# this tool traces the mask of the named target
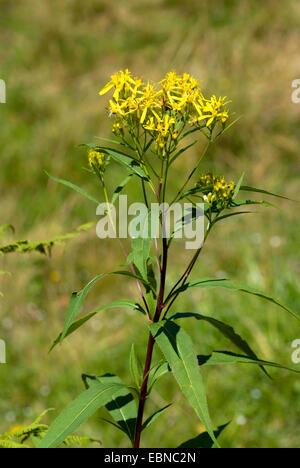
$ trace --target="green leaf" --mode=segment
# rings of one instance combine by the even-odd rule
[[[119,428],[128,435],[129,439],[133,441],[135,436],[135,432],[137,415],[137,409],[134,397],[127,387],[122,382],[118,376],[109,374],[108,374],[94,378],[89,376],[85,376],[85,381],[91,388],[99,382],[106,385],[110,383],[120,385],[119,389],[113,393],[111,399],[105,405],[106,409],[107,409]]]
[[[83,305],[85,298],[89,291],[97,281],[108,275],[106,274],[100,274],[93,279],[79,292],[74,292],[71,296],[68,308],[66,315],[64,327],[60,339],[60,343],[62,342],[66,335],[69,328],[76,317],[80,311]]]
[[[143,369],[142,371],[141,365],[136,354],[135,347],[134,343],[133,345],[132,343],[129,362],[130,362],[130,371],[137,388],[139,389],[141,384]]]
[[[161,362],[152,367],[149,373],[148,386],[148,392],[149,394],[151,390],[156,382],[162,377],[167,374],[171,370],[169,364],[166,362]]]
[[[235,291],[239,291],[259,297],[278,306],[290,314],[297,319],[300,320],[300,316],[299,313],[294,312],[280,302],[276,299],[269,295],[254,288],[251,288],[246,286],[233,283],[229,279],[202,278],[204,279],[194,280],[181,286],[174,291],[170,297],[171,297],[179,292],[180,293],[194,287],[205,288],[211,288],[220,287],[228,289]]]
[[[264,200],[260,201],[256,201],[250,200],[246,199],[248,200],[236,200],[231,202],[230,209],[235,208],[236,208],[247,205],[262,205],[278,209],[277,206],[271,203]]]
[[[118,270],[120,271],[115,271],[111,273],[113,274],[126,276],[128,277],[136,280],[142,283],[146,288],[150,288],[153,292],[156,298],[157,294],[151,283],[148,282],[150,281],[143,280],[145,279],[141,276],[136,274],[133,274],[132,272],[124,270]]]
[[[177,313],[170,316],[170,320],[173,320],[192,317],[196,319],[205,321],[214,327],[228,339],[238,348],[249,356],[253,357],[255,359],[259,359],[256,354],[245,340],[238,334],[236,332],[231,326],[223,322],[212,317],[206,316],[196,313]],[[262,366],[262,370],[268,375],[264,368]]]
[[[120,299],[120,300],[109,302],[111,303],[106,304],[87,314],[78,320],[72,323],[69,327],[63,339],[65,338],[77,330],[89,320],[101,311],[112,308],[131,308],[139,311],[145,314],[145,312],[141,306],[136,302],[131,300],[125,299]],[[50,348],[49,352],[60,342],[62,334],[60,334],[55,340]]]
[[[265,190],[254,187],[243,185],[240,188],[240,190],[244,191],[248,191],[257,193],[261,193],[278,198],[285,199],[291,201],[296,201],[284,196],[273,193]]]
[[[100,146],[99,149],[104,152],[110,155],[114,160],[128,169],[144,180],[148,180],[148,177],[141,166],[140,162],[136,159],[126,154],[115,149]]]
[[[108,383],[104,384],[100,382],[96,382],[93,386],[80,395],[66,407],[52,424],[44,437],[38,444],[38,448],[54,448],[59,445],[71,434],[87,419],[96,412],[99,408],[108,404],[121,389],[124,385]]]
[[[129,174],[118,186],[115,190],[112,197],[111,203],[114,205],[117,200],[118,199],[120,194],[125,187],[131,179],[131,178],[133,175],[134,174]]]
[[[144,285],[148,286],[152,289],[151,285],[141,277],[130,272],[123,270],[98,275],[87,284],[81,291],[72,293],[69,303],[67,311],[64,325],[63,330],[60,336],[59,341],[61,343],[67,335],[69,330],[75,319],[79,313],[83,305],[85,299],[89,291],[94,285],[97,281],[109,275],[124,275],[142,282]],[[71,331],[75,331],[75,330],[102,309],[100,308],[81,319],[77,322],[75,328]],[[139,305],[139,309],[143,311],[143,310]],[[155,295],[157,293],[154,291]]]
[[[209,432],[205,432],[200,434],[196,437],[192,439],[190,439],[180,445],[178,448],[212,448],[214,443],[214,442],[208,433]],[[228,425],[229,423],[223,425],[218,427],[218,428],[214,433],[215,438],[217,439],[223,431]]]
[[[197,356],[199,365],[213,365],[234,364],[238,363],[245,364],[253,364],[261,366],[268,366],[277,368],[300,374],[299,370],[284,366],[280,364],[273,362],[263,360],[256,358],[252,356],[240,355],[231,352],[223,351],[215,351],[209,356],[203,356],[201,355]]]
[[[154,338],[169,364],[175,378],[183,393],[208,431],[214,442],[218,445],[213,432],[206,397],[203,381],[193,347],[193,344],[188,334],[173,321],[169,320],[151,324],[150,329]]]
[[[222,129],[221,132],[219,132],[213,140],[214,141],[221,136],[226,132],[241,119],[241,116],[238,117],[228,125],[224,126],[226,127]]]
[[[196,313],[177,313],[173,315],[170,315],[169,320],[175,320],[183,318],[190,318],[188,317],[194,318],[198,320],[202,320],[207,322],[211,325],[218,330],[237,347],[248,355],[258,359],[254,351],[250,347],[246,341],[238,334],[235,331],[231,326],[223,322],[212,317],[206,316]]]
[[[133,263],[138,269],[144,281],[147,281],[147,261],[149,257],[150,253],[151,239],[147,238],[137,237],[132,239],[132,252],[128,256],[127,263]]]
[[[142,431],[149,427],[163,412],[169,408],[172,404],[169,404],[167,405],[153,413],[150,417],[146,419],[142,426]]]
[[[219,217],[214,220],[214,224],[215,224],[220,221],[230,217],[245,214],[253,214],[253,212],[249,211],[238,211],[240,212],[230,213],[229,213],[225,215]]]
[[[92,201],[96,204],[99,205],[100,201],[95,198],[87,193],[85,190],[74,184],[66,180],[62,179],[60,179],[51,175],[45,171],[48,177],[49,177],[55,181],[64,185],[70,188],[79,193],[91,201]]]
[[[114,139],[103,137],[94,137],[97,139],[112,143],[118,145],[123,145],[125,144],[121,141]],[[83,145],[79,145],[82,146],[88,146],[85,144]],[[95,146],[94,144],[93,146]]]
[[[195,141],[188,145],[182,148],[178,151],[175,154],[172,158],[171,157],[170,164],[171,164],[183,153],[188,150],[188,149],[196,144],[198,140],[195,140]]]
[[[245,175],[245,173],[243,172],[238,182],[235,187],[234,192],[233,199],[235,199],[236,198],[238,194],[242,183]]]

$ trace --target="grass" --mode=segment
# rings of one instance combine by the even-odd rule
[[[85,153],[77,145],[98,136],[109,136],[110,124],[105,113],[105,99],[96,94],[113,72],[126,67],[151,79],[159,79],[169,68],[189,72],[202,80],[203,88],[230,97],[236,114],[243,117],[208,154],[205,166],[236,180],[245,169],[248,182],[298,199],[299,161],[299,106],[291,103],[291,81],[298,77],[298,57],[299,5],[296,0],[287,0],[283,6],[267,0],[263,2],[224,0],[217,9],[209,2],[169,0],[113,2],[107,1],[50,0],[13,3],[2,0],[0,24],[1,61],[0,76],[7,84],[7,105],[0,105],[1,170],[0,175],[1,210],[0,224],[11,223],[17,228],[14,238],[39,239],[70,231],[78,225],[96,219],[93,205],[48,179],[44,171],[71,180],[97,195],[93,179],[81,168],[86,165]],[[0,259],[0,269],[12,271],[12,277],[2,277],[0,288],[5,294],[0,303],[0,336],[8,342],[8,364],[0,367],[0,433],[15,423],[29,422],[46,407],[54,407],[59,411],[83,389],[79,374],[113,372],[128,381],[128,365],[126,361],[132,341],[143,358],[146,335],[141,316],[115,310],[103,313],[51,354],[46,354],[50,344],[61,329],[70,292],[81,288],[90,278],[124,261],[112,241],[102,242],[91,232],[53,250],[51,259],[38,255],[9,255]],[[299,307],[299,229],[298,204],[279,201],[279,210],[264,209],[255,215],[225,223],[223,230],[214,231],[194,277],[224,275],[271,292],[296,311]],[[299,377],[279,371],[272,371],[273,382],[255,367],[238,366],[204,369],[213,421],[217,425],[232,421],[220,439],[224,447],[299,447]],[[201,293],[195,291],[183,298],[177,310],[201,311],[233,324],[237,331],[248,339],[260,357],[291,366],[291,342],[300,336],[297,323],[274,306],[241,294],[216,291]],[[155,437],[150,429],[144,436],[143,445],[172,447],[204,429],[182,398],[174,382],[168,375],[153,394],[153,409],[174,400],[172,406],[155,425]],[[103,280],[90,295],[86,304],[86,312],[117,297],[137,297],[134,285],[125,279],[120,286],[115,278]],[[185,326],[193,336],[198,352],[204,354],[214,349],[234,349],[208,325],[186,322]],[[82,427],[81,432],[102,440],[104,446],[126,446],[127,441],[102,420],[103,410]],[[182,173],[201,152],[201,145],[197,145],[178,161],[174,169],[173,190],[179,185]],[[173,261],[173,280],[181,271],[182,254]],[[124,177],[114,165],[110,176],[114,185]]]

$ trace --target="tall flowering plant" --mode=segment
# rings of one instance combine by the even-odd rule
[[[253,295],[271,302],[299,320],[298,315],[266,293],[221,278],[205,278],[191,279],[191,275],[211,231],[225,219],[248,213],[243,207],[257,204],[272,205],[268,202],[240,198],[240,194],[253,192],[281,197],[263,190],[243,184],[243,174],[237,182],[227,182],[224,177],[211,172],[203,173],[200,166],[211,145],[231,126],[227,97],[205,96],[197,80],[188,74],[180,75],[171,70],[159,83],[144,82],[126,70],[115,74],[100,92],[101,96],[107,93],[112,93],[108,106],[108,114],[112,119],[112,129],[115,139],[109,140],[111,146],[87,144],[90,173],[96,176],[104,195],[110,227],[121,246],[126,258],[125,269],[106,273],[101,272],[80,291],[72,294],[62,331],[53,344],[52,348],[76,331],[95,315],[106,309],[128,307],[144,314],[145,326],[149,331],[143,366],[133,344],[129,357],[131,383],[125,384],[114,373],[100,376],[83,375],[86,390],[64,409],[37,445],[42,448],[56,447],[103,405],[109,411],[113,426],[127,435],[133,447],[139,448],[143,431],[170,406],[169,404],[150,415],[146,414],[148,400],[154,387],[166,373],[172,373],[183,394],[208,432],[183,443],[182,447],[219,446],[217,438],[226,425],[214,430],[211,420],[201,371],[203,366],[238,362],[256,364],[267,374],[266,368],[270,366],[283,367],[278,364],[260,359],[245,340],[228,324],[215,317],[202,315],[198,311],[176,312],[176,299],[191,288],[224,288]],[[162,233],[161,237],[149,235],[132,238],[130,251],[118,234],[113,209],[117,199],[133,179],[139,180],[144,204],[149,214],[153,201],[161,207],[159,217]],[[192,254],[186,252],[186,264],[173,284],[170,278],[171,252],[174,247],[174,231],[168,236],[163,235],[165,226],[165,211],[175,203],[181,203],[187,199],[192,206],[189,222],[194,223],[200,215],[194,207],[201,203],[205,227],[202,241]],[[139,300],[121,299],[102,306],[86,315],[79,316],[87,294],[98,281],[111,274],[128,277],[136,282]],[[204,321],[219,331],[239,349],[239,355],[232,352],[213,352],[208,356],[197,355],[191,338],[180,324],[187,320]],[[174,162],[200,140],[204,140],[204,148],[196,163],[185,175],[173,194],[168,185]],[[106,171],[111,160],[128,169],[129,174],[110,195],[106,185]],[[98,200],[70,182],[53,177],[57,181],[63,183],[98,204]],[[158,348],[162,358],[157,362],[153,361],[153,347]],[[180,224],[186,223],[186,217],[176,220]],[[192,134],[197,138],[193,142],[189,141]]]

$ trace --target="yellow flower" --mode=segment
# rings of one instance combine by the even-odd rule
[[[156,129],[156,125],[154,121],[154,117],[150,117],[147,123],[142,127],[145,129],[151,131],[155,131]]]
[[[123,130],[122,126],[120,122],[114,122],[112,126],[112,131],[115,135],[119,135],[121,134]]]
[[[126,105],[127,104],[123,103],[120,105],[119,103],[112,100],[110,100],[109,103],[109,112],[110,116],[113,115],[125,115],[125,110]]]
[[[99,152],[93,149],[90,149],[88,153],[88,158],[90,167],[94,170],[94,172],[102,178],[104,174],[106,165],[107,165],[109,158],[107,154],[105,153]]]
[[[121,71],[111,76],[111,80],[104,87],[99,93],[99,95],[103,95],[108,92],[108,91],[114,87],[115,89],[113,96],[117,101],[119,98],[119,96],[122,91],[129,92],[132,88],[131,84],[136,86],[136,82],[131,76],[131,74],[127,68],[125,72]]]
[[[140,123],[142,124],[145,120],[147,113],[148,110],[151,110],[153,114],[157,117],[159,117],[158,116],[154,109],[160,107],[160,104],[157,98],[160,94],[160,91],[156,91],[153,85],[149,83],[143,88],[143,92],[141,98],[142,115],[141,116]]]
[[[222,98],[217,99],[215,95],[214,95],[202,105],[200,109],[196,108],[199,114],[198,121],[205,119],[207,119],[206,126],[209,127],[215,120],[219,118],[223,124],[228,118],[228,112],[226,109],[222,110],[224,106],[231,101],[226,101],[226,96]]]
[[[216,202],[221,210],[227,207],[233,198],[235,186],[234,182],[227,183],[224,177],[221,177],[214,175],[210,172],[200,176],[197,186],[202,188],[203,197],[204,201],[211,205]]]
[[[109,115],[118,117],[112,127],[112,132],[124,138],[127,131],[133,139],[140,139],[140,130],[144,131],[145,141],[147,140],[147,132],[151,132],[151,139],[155,132],[156,149],[160,155],[165,148],[172,152],[177,143],[179,134],[184,135],[190,132],[183,132],[185,126],[191,125],[200,130],[206,125],[212,131],[211,125],[219,122],[224,126],[229,117],[229,113],[225,106],[228,102],[226,97],[217,97],[213,94],[208,100],[204,97],[198,81],[192,76],[186,73],[179,74],[175,71],[171,71],[166,74],[163,80],[158,83],[145,82],[140,78],[133,78],[128,68],[111,76],[110,80],[98,94],[102,95],[113,89],[113,96],[109,101]]]

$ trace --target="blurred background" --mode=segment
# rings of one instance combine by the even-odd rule
[[[7,104],[0,104],[0,134],[1,150],[0,183],[1,203],[0,224],[11,223],[17,232],[2,239],[1,244],[17,239],[41,240],[70,231],[79,225],[96,219],[94,206],[79,195],[49,180],[45,172],[70,180],[97,196],[96,180],[83,169],[87,166],[85,151],[77,147],[80,143],[93,141],[99,135],[109,138],[111,125],[105,109],[108,97],[98,97],[98,92],[114,72],[126,68],[146,79],[159,80],[171,69],[190,73],[200,80],[206,94],[226,95],[232,100],[231,109],[242,119],[220,139],[207,156],[204,166],[236,181],[245,170],[247,183],[299,199],[299,131],[300,105],[291,103],[292,81],[300,76],[299,32],[300,6],[298,0],[274,1],[226,0],[214,3],[207,0],[128,0],[122,3],[103,0],[36,0],[15,2],[0,0],[0,76],[7,84]],[[9,270],[13,275],[0,277],[0,337],[7,342],[7,365],[0,365],[0,433],[12,426],[29,422],[44,409],[55,406],[57,412],[48,414],[48,422],[83,390],[80,374],[114,372],[129,384],[128,354],[133,341],[142,360],[147,336],[143,317],[129,311],[110,310],[102,313],[49,354],[49,346],[62,327],[69,296],[97,274],[106,271],[123,262],[122,254],[112,241],[99,241],[93,229],[61,247],[54,247],[51,258],[37,254],[10,254],[0,258],[0,270]],[[269,292],[298,312],[300,303],[299,290],[299,204],[276,200],[279,209],[255,209],[257,214],[228,221],[213,233],[194,275],[228,277]],[[271,369],[272,382],[255,366],[206,367],[204,371],[212,417],[215,425],[232,422],[220,438],[223,447],[297,447],[300,443],[300,379],[297,375]],[[194,291],[183,298],[176,310],[197,311],[231,323],[261,358],[291,366],[292,341],[300,337],[299,323],[275,306],[250,297],[219,290]],[[148,405],[148,414],[171,401],[175,402],[144,435],[143,445],[149,447],[173,447],[204,430],[195,414],[181,396],[175,381],[167,375],[153,391],[153,402]],[[134,282],[113,278],[99,282],[84,304],[87,312],[118,297],[137,298]],[[183,324],[192,335],[198,354],[208,354],[213,350],[237,350],[222,336],[205,324],[188,322]],[[104,447],[127,447],[127,439],[100,419],[106,415],[104,409],[82,426],[80,432],[102,440]],[[203,148],[203,140],[178,160],[173,170],[173,190],[181,183],[183,172],[190,168]],[[171,279],[178,277],[185,252],[177,248],[173,261]],[[112,188],[125,177],[123,172],[113,164],[109,171]],[[136,195],[139,189],[133,186],[130,194]]]

